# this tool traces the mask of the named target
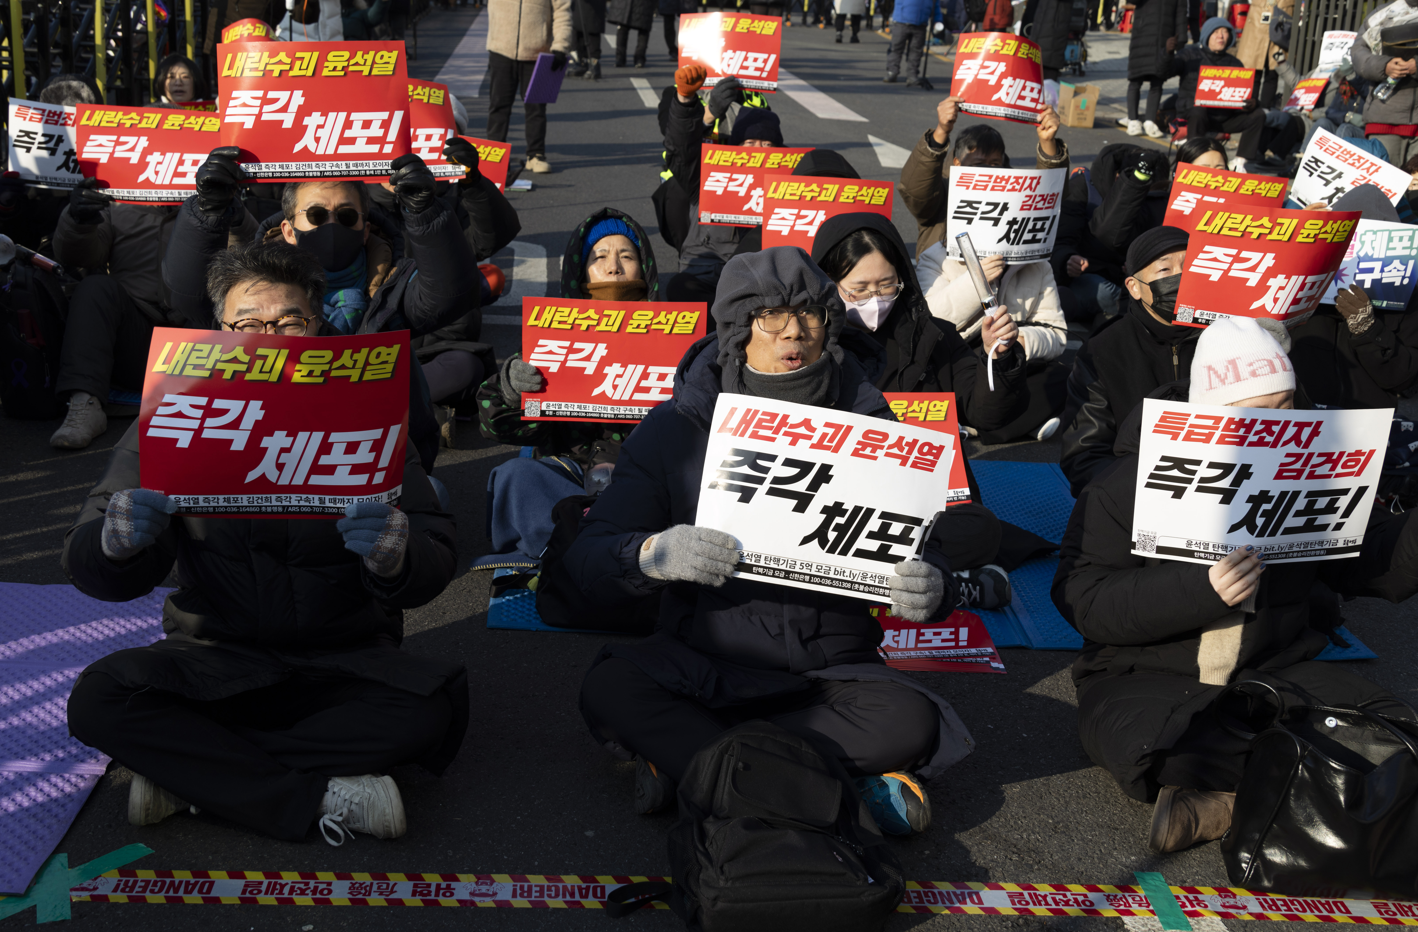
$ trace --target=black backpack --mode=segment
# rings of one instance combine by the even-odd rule
[[[67,306],[60,281],[48,272],[33,268],[22,260],[15,260],[0,296],[0,405],[9,418],[43,420],[64,416],[66,403],[55,394]]]
[[[674,884],[650,881],[624,886],[609,894],[607,908],[611,916],[625,915],[656,899],[665,899],[690,929],[702,932],[772,932],[795,928],[824,932],[867,932],[880,929],[904,896],[903,871],[839,761],[819,754],[812,744],[768,722],[754,721],[733,728],[698,752],[678,790],[679,820],[669,832],[669,858]]]
[[[585,513],[596,500],[598,495],[580,495],[564,498],[552,508],[554,528],[542,557],[536,588],[536,609],[541,621],[555,627],[601,631],[620,631],[630,634],[648,635],[653,630],[659,615],[661,593],[657,591],[632,605],[618,605],[608,608],[600,606],[583,593],[564,564],[565,555],[577,538]]]

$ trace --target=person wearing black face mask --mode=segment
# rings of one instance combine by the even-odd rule
[[[1099,329],[1079,352],[1068,382],[1068,402],[1062,418],[1065,428],[1060,463],[1076,497],[1085,485],[1117,458],[1114,447],[1119,425],[1145,396],[1159,386],[1186,377],[1201,329],[1175,324],[1175,304],[1188,242],[1187,231],[1162,225],[1136,238],[1127,252],[1125,285],[1128,295],[1126,310]]]

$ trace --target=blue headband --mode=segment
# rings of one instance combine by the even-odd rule
[[[616,235],[622,235],[628,238],[639,248],[641,245],[638,237],[628,224],[617,218],[607,218],[592,226],[585,237],[582,250],[582,262],[585,263],[596,243],[607,236]]]

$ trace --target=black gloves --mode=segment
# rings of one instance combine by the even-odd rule
[[[241,187],[247,180],[247,176],[237,162],[239,150],[235,145],[213,149],[207,159],[198,169],[195,178],[198,210],[205,215],[213,217],[225,216]]]
[[[715,120],[722,119],[732,104],[742,104],[744,99],[744,88],[736,78],[727,77],[722,79],[715,85],[710,94],[708,104],[708,109]]]
[[[100,192],[98,178],[86,178],[70,192],[68,209],[72,220],[78,224],[96,225],[102,222],[104,208],[111,202],[111,198]]]
[[[1155,178],[1166,175],[1168,167],[1167,159],[1164,154],[1159,151],[1138,148],[1136,152],[1131,171],[1134,178],[1141,183],[1150,184]]]
[[[1242,112],[1251,112],[1257,109],[1258,103],[1254,96],[1253,96],[1244,102],[1242,109],[1241,107]]]
[[[434,198],[435,178],[421,158],[413,154],[408,154],[395,159],[391,166],[392,172],[388,182],[394,187],[396,199],[405,212],[411,215],[421,214],[432,205]]]
[[[476,146],[461,137],[453,136],[447,142],[442,154],[446,160],[464,167],[468,170],[464,178],[471,178],[478,171],[479,157]]]
[[[552,51],[552,71],[561,71],[566,67],[568,60],[567,53],[559,51]]]

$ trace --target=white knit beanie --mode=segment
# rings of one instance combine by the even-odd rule
[[[1249,398],[1295,389],[1296,382],[1292,364],[1276,339],[1256,319],[1241,317],[1222,317],[1207,327],[1198,340],[1192,364],[1189,402],[1199,404],[1226,405]]]

